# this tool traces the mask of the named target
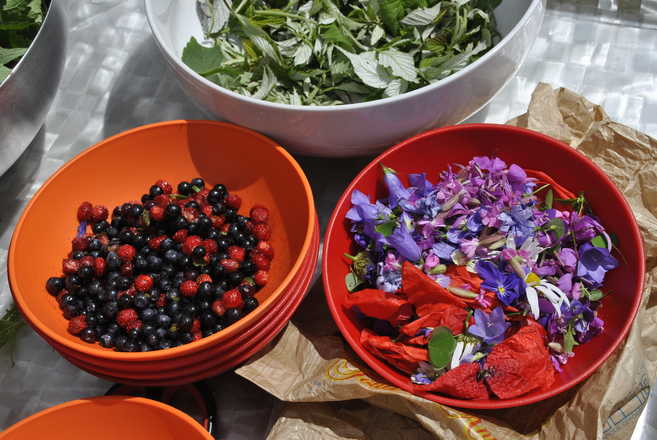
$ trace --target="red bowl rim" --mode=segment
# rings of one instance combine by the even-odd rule
[[[45,181],[29,202],[23,211],[12,235],[7,262],[8,280],[15,303],[29,322],[38,328],[50,338],[71,349],[95,357],[126,361],[151,361],[192,353],[231,337],[243,330],[246,324],[230,326],[215,334],[192,343],[168,349],[142,353],[130,353],[118,352],[91,345],[87,346],[84,342],[75,342],[62,337],[47,326],[26,306],[23,296],[15,293],[19,289],[16,283],[17,278],[13,262],[16,249],[16,241],[22,229],[25,219],[43,191],[64,171],[96,149],[105,148],[116,140],[143,131],[157,130],[163,127],[176,126],[207,125],[244,132],[270,145],[289,162],[300,178],[308,202],[309,212],[308,226],[300,252],[287,275],[266,300],[252,313],[252,320],[262,316],[281,295],[304,262],[311,244],[316,215],[312,190],[304,171],[295,159],[281,146],[271,139],[252,130],[231,123],[202,120],[173,120],[144,125],[125,131],[98,142],[77,155],[62,166]]]
[[[528,129],[502,124],[463,124],[430,130],[412,137],[397,144],[376,157],[356,176],[345,190],[336,204],[327,227],[323,247],[322,275],[325,294],[329,309],[340,331],[352,348],[365,363],[383,378],[403,390],[438,403],[458,407],[476,409],[500,409],[527,405],[541,401],[568,390],[593,374],[609,357],[624,339],[633,323],[641,303],[645,274],[645,266],[643,240],[633,212],[624,196],[610,179],[594,162],[572,147],[547,135]],[[488,130],[492,128],[502,131],[513,132],[537,138],[571,154],[586,162],[597,175],[608,184],[612,192],[622,200],[622,210],[633,220],[629,226],[630,232],[638,246],[635,250],[638,255],[639,268],[638,266],[640,292],[635,293],[630,316],[614,340],[597,360],[588,367],[584,373],[559,386],[549,390],[511,399],[465,400],[452,398],[432,393],[413,393],[410,381],[402,381],[388,371],[393,367],[382,367],[381,364],[370,363],[365,360],[375,357],[365,350],[356,339],[349,334],[343,321],[343,313],[331,294],[327,258],[332,242],[333,230],[342,226],[342,219],[337,218],[338,213],[343,205],[350,202],[351,193],[365,174],[391,154],[417,141],[440,133],[466,131],[483,129]]]

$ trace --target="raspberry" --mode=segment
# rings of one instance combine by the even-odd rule
[[[269,241],[262,240],[257,243],[255,250],[262,254],[263,254],[271,259],[273,258],[274,254],[274,250]]]
[[[103,221],[107,219],[109,214],[108,210],[105,206],[101,205],[97,205],[92,208],[91,215],[91,220],[95,223],[97,223]]]
[[[271,236],[271,227],[267,224],[263,223],[259,223],[254,226],[253,231],[253,235],[259,240],[264,241],[268,240]]]
[[[83,330],[87,328],[86,318],[83,314],[78,316],[74,317],[69,321],[68,326],[68,330],[71,334],[76,335],[80,334]]]
[[[62,265],[62,272],[67,275],[76,273],[77,271],[80,267],[81,266],[79,260],[69,259],[64,259]]]
[[[125,329],[132,328],[136,328],[132,326],[138,321],[139,321],[137,312],[131,308],[127,308],[129,309],[124,309],[118,312],[116,316],[116,321],[118,325]]]
[[[212,283],[212,278],[207,274],[200,274],[196,279],[196,283],[199,285],[204,282]]]
[[[185,240],[182,247],[182,252],[187,255],[191,255],[194,249],[198,246],[202,244],[203,240],[198,236],[194,235],[195,236],[188,236]]]
[[[129,261],[125,261],[120,267],[120,271],[121,275],[123,275],[129,277],[133,275],[134,269],[134,265]]]
[[[77,217],[79,222],[87,222],[91,220],[92,214],[92,210],[93,208],[91,203],[87,201],[84,201],[78,208],[77,213]]]
[[[252,255],[252,260],[258,270],[269,270],[270,266],[270,260],[264,254],[260,253],[254,253],[256,254]]]
[[[143,324],[141,320],[137,320],[129,323],[125,328],[128,331],[135,329],[139,329],[141,328]]]
[[[96,277],[100,278],[104,275],[106,268],[106,263],[105,259],[101,257],[98,257],[94,259],[94,272],[96,276]]]
[[[145,292],[151,289],[153,285],[153,279],[150,275],[141,274],[136,277],[134,282],[134,286],[136,290],[141,292]]]
[[[169,205],[171,201],[169,197],[169,196],[162,194],[157,196],[153,199],[154,201],[156,206],[163,208],[165,208]]]
[[[157,308],[166,306],[167,302],[166,300],[166,296],[164,293],[160,293],[160,294],[157,301],[156,302]]]
[[[223,306],[228,309],[229,308],[238,308],[242,307],[243,303],[242,297],[237,289],[233,289],[224,293],[222,300]]]
[[[202,212],[208,217],[210,217],[213,213],[213,211],[212,206],[208,205],[206,205],[202,207]]]
[[[202,245],[206,250],[207,254],[215,254],[218,250],[218,246],[216,241],[212,239],[205,239],[207,240],[203,240]]]
[[[199,332],[201,329],[201,323],[199,319],[194,319],[192,323],[191,333]]]
[[[184,242],[186,238],[188,235],[188,230],[186,229],[180,229],[174,233],[173,238],[176,242],[180,243]]]
[[[268,209],[259,205],[257,205],[252,208],[250,212],[250,216],[255,223],[267,223],[269,219],[269,213]]]
[[[173,191],[173,187],[168,181],[161,179],[156,182],[155,181],[155,185],[161,188],[164,194],[171,194]]]
[[[90,267],[94,267],[95,263],[95,261],[94,257],[89,256],[85,256],[79,260],[80,262],[81,267],[87,266]]]
[[[225,217],[221,215],[217,216],[212,215],[210,218],[212,222],[214,228],[220,228],[225,222]]]
[[[254,280],[257,286],[264,286],[267,284],[268,280],[268,275],[269,277],[268,271],[263,270],[258,270],[255,274],[254,276]]]
[[[151,207],[149,211],[150,215],[150,218],[155,221],[162,221],[164,218],[165,212],[163,208],[160,206],[156,205],[152,207]]]
[[[195,281],[191,280],[186,280],[181,283],[180,287],[180,291],[182,295],[188,297],[192,297],[196,295],[198,289],[198,285]]]
[[[217,299],[212,303],[211,308],[212,312],[216,315],[219,316],[223,316],[225,312],[225,309],[222,303],[222,299]]]
[[[227,250],[228,257],[240,263],[244,261],[245,256],[245,252],[246,253],[244,249],[238,246],[230,246]]]
[[[133,260],[136,254],[136,250],[135,249],[132,245],[124,244],[119,247],[117,251],[117,254],[122,261],[129,261]]]
[[[242,201],[240,197],[241,196],[239,196],[235,194],[229,194],[226,198],[226,204],[232,208],[238,211],[241,206]]]
[[[89,244],[89,240],[88,237],[75,237],[72,241],[72,250],[75,251],[83,251],[87,248]]]
[[[222,259],[221,261],[220,259],[220,264],[224,269],[225,271],[229,273],[237,271],[239,268],[239,263],[236,261],[232,259]]]
[[[182,209],[182,214],[185,219],[188,223],[192,223],[195,222],[198,216],[196,210],[190,207],[186,207]]]
[[[148,240],[148,245],[151,249],[158,250],[162,241],[163,241],[168,237],[165,235],[162,235],[155,237]]]

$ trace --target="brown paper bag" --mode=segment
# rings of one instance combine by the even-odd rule
[[[610,120],[602,108],[565,89],[554,90],[546,84],[540,84],[535,91],[527,113],[508,123],[542,132],[568,143],[589,157],[609,175],[631,204],[641,229],[645,243],[648,273],[643,304],[626,341],[592,377],[570,391],[533,405],[505,410],[479,411],[455,409],[423,399],[386,384],[355,355],[341,337],[326,307],[321,286],[315,287],[283,334],[272,343],[271,347],[236,372],[287,403],[268,439],[358,439],[397,438],[424,439],[427,435],[447,439],[577,439],[582,438],[629,439],[657,374],[657,178],[657,141],[630,128]]]

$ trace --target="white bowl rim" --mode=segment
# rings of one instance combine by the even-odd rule
[[[163,39],[155,23],[154,13],[150,3],[154,0],[144,0],[146,14],[148,22],[157,44],[176,65],[181,67],[187,74],[200,81],[206,86],[216,91],[248,104],[260,105],[266,108],[292,111],[327,112],[333,112],[347,110],[357,110],[383,106],[389,103],[407,100],[452,82],[466,75],[500,51],[505,44],[517,34],[524,24],[541,4],[543,0],[530,0],[531,3],[516,25],[494,46],[486,54],[464,68],[436,82],[409,92],[395,96],[361,103],[317,106],[275,103],[250,97],[237,93],[213,83],[190,68],[177,56],[173,53],[168,46],[162,43]]]

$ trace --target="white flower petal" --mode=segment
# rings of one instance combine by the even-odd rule
[[[538,285],[534,287],[540,292],[551,302],[555,309],[558,316],[561,316],[560,308],[563,301],[561,297],[542,285]]]
[[[607,244],[607,249],[610,253],[612,250],[612,241],[610,237],[605,231],[601,231],[601,233],[604,237]]]
[[[560,296],[567,305],[570,306],[570,302],[567,296],[561,289],[554,285],[543,280],[541,284],[549,289],[556,294]]]
[[[538,300],[538,295],[535,288],[531,286],[527,286],[525,291],[528,303],[529,303],[531,311],[535,319],[539,319],[540,311]]]
[[[456,345],[455,349],[453,353],[450,365],[450,369],[454,369],[460,365],[460,361],[464,346],[464,344],[462,341],[458,341]]]
[[[473,343],[466,343],[464,347],[463,351],[460,357],[461,362],[462,361],[464,357],[471,354],[475,346],[475,344]]]

